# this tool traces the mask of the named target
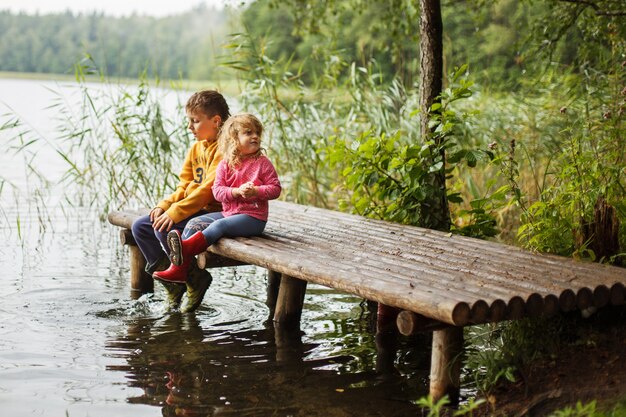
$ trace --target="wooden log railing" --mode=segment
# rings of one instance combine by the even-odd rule
[[[267,306],[273,311],[273,320],[281,326],[297,324],[300,318],[307,281],[347,292],[401,310],[397,317],[397,325],[402,333],[409,334],[420,331],[434,331],[431,368],[431,393],[437,398],[445,394],[453,396],[458,393],[459,368],[453,362],[462,349],[463,326],[534,316],[549,316],[572,310],[625,304],[626,269],[583,262],[556,256],[538,254],[498,243],[453,235],[436,231],[365,218],[329,210],[276,201],[270,202],[270,217],[263,237],[223,239],[198,256],[198,265],[203,268],[251,264],[269,269]],[[131,288],[140,291],[151,290],[152,280],[142,271],[145,263],[128,230],[122,230],[121,241],[131,247]],[[111,212],[109,219],[110,223],[129,230],[134,219],[148,211]]]

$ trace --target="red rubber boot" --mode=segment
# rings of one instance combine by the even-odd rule
[[[167,236],[167,242],[170,249],[170,258],[173,265],[181,265],[189,261],[194,256],[202,252],[207,249],[208,245],[202,232],[197,232],[186,240],[182,240],[179,230],[171,230]]]
[[[188,260],[181,265],[177,266],[172,263],[168,269],[163,271],[155,271],[152,275],[153,278],[163,281],[180,284],[186,284],[187,278],[191,263],[191,257],[187,257]]]

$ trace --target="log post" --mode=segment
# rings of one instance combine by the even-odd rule
[[[452,326],[448,324],[438,321],[410,311],[404,310],[399,313],[396,320],[396,324],[400,333],[404,336],[411,336],[421,332],[425,332],[444,329]]]
[[[463,327],[452,327],[445,329],[433,332],[431,363],[430,382],[430,394],[435,402],[447,395],[452,405],[457,405],[459,400],[461,361],[461,356],[463,349]]]
[[[616,305],[620,305],[624,304],[625,299],[626,295],[626,291],[621,283],[615,283],[611,288],[610,298],[611,304]]]
[[[274,327],[274,333],[276,349],[276,362],[301,362],[303,358],[303,351],[302,334],[299,329],[287,328],[279,325]]]
[[[299,326],[300,319],[305,295],[307,282],[282,274],[273,321],[279,325],[289,327],[295,327]]]
[[[280,285],[281,279],[281,274],[275,271],[269,270],[268,269],[267,293],[266,305],[270,310],[270,312],[274,312],[276,307]]]
[[[483,300],[478,300],[474,302],[471,308],[471,322],[477,324],[486,322],[489,316],[489,305]]]
[[[397,308],[393,307],[380,303],[378,303],[377,310],[377,318],[376,329],[377,333],[388,332],[393,332],[397,329],[395,323],[398,315],[401,310]]]
[[[385,375],[391,375],[395,370],[395,362],[398,346],[397,332],[388,330],[386,331],[377,331],[375,335],[376,355],[375,368],[376,372]]]
[[[395,369],[395,362],[398,340],[397,342],[398,331],[395,323],[400,309],[379,302],[377,306],[376,323],[376,329],[375,340],[377,353],[375,367],[376,371],[382,374],[392,374]]]
[[[557,296],[553,294],[547,294],[544,299],[544,315],[548,317],[556,315],[559,312],[560,308],[559,304],[559,300]]]
[[[593,291],[593,305],[598,308],[603,307],[609,303],[610,299],[611,291],[607,286],[603,285],[598,285]]]
[[[581,310],[585,309],[593,305],[593,293],[591,289],[586,287],[583,287],[578,290],[576,295],[578,308]]]
[[[507,306],[505,301],[501,299],[495,299],[491,304],[489,311],[489,321],[495,322],[502,321],[505,317]]]
[[[139,296],[146,293],[154,291],[154,282],[151,276],[145,272],[146,260],[137,245],[129,245],[130,253],[130,273],[131,295],[132,297]]]

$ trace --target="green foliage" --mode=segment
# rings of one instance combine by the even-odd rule
[[[327,169],[321,156],[317,151],[325,144],[326,137],[331,134],[333,127],[342,117],[331,101],[311,101],[306,98],[307,91],[300,79],[300,74],[290,72],[290,60],[275,61],[266,55],[270,42],[263,38],[255,38],[249,33],[232,34],[231,41],[227,46],[229,53],[225,58],[225,65],[240,72],[246,81],[240,99],[241,107],[258,113],[266,127],[265,138],[265,146],[280,175],[283,186],[283,196],[292,201],[301,202],[324,206],[328,205],[329,179],[334,174]],[[288,95],[288,101],[283,98],[285,91]]]
[[[444,176],[451,173],[456,165],[462,163],[474,168],[479,160],[489,159],[490,154],[485,151],[464,148],[456,139],[458,128],[471,114],[455,110],[452,104],[471,95],[471,82],[465,79],[466,66],[456,70],[450,77],[451,86],[444,91],[439,102],[431,107],[430,126],[433,134],[425,140],[419,138],[416,98],[417,93],[413,91],[403,91],[397,83],[382,97],[392,100],[398,90],[398,97],[407,97],[406,104],[398,110],[397,115],[387,114],[384,126],[401,126],[400,130],[391,128],[389,133],[368,129],[354,138],[349,131],[344,137],[336,136],[331,137],[331,146],[325,150],[332,167],[340,170],[345,181],[343,185],[350,193],[350,198],[340,199],[340,205],[345,209],[351,206],[358,214],[409,224],[437,228],[442,215],[437,208],[433,209],[432,199],[441,193],[441,183],[433,182],[433,174]],[[472,208],[462,213],[476,215],[470,226],[458,228],[459,232],[478,236],[491,236],[495,234],[494,221],[485,210],[481,202],[477,201]],[[464,202],[459,192],[446,196],[451,203]]]
[[[416,405],[421,407],[427,412],[426,417],[438,417],[444,415],[450,415],[446,407],[451,403],[446,395],[437,401],[434,401],[433,397],[427,396],[429,397],[423,397],[416,401]],[[486,401],[482,399],[476,400],[472,398],[468,400],[468,402],[459,406],[451,415],[454,416],[472,416],[474,411],[478,409]]]
[[[626,8],[623,3],[611,0],[568,1],[551,0],[547,1],[529,0],[529,5],[537,10],[531,23],[529,34],[529,41],[526,46],[527,52],[532,55],[539,54],[553,62],[557,62],[575,67],[580,67],[580,75],[585,73],[584,67],[598,68],[603,66],[607,57],[612,56],[612,45],[614,38],[624,39],[626,35],[626,28],[623,23],[626,15]]]
[[[515,196],[523,209],[522,224],[518,231],[520,242],[529,248],[568,256],[573,255],[595,259],[595,255],[586,249],[584,242],[576,242],[582,225],[593,220],[595,202],[602,197],[616,208],[622,225],[626,219],[626,156],[624,152],[626,141],[624,134],[626,127],[622,116],[625,104],[623,88],[625,69],[621,66],[620,53],[625,44],[622,40],[614,44],[614,56],[607,66],[610,70],[605,74],[593,72],[577,81],[577,85],[570,87],[565,98],[558,90],[552,92],[569,104],[558,109],[551,108],[554,119],[561,127],[554,137],[559,149],[555,155],[551,156],[541,181],[537,200],[526,204],[521,201],[521,196]],[[625,233],[622,228],[621,239],[623,245]]]
[[[554,353],[558,345],[556,339],[545,338],[547,334],[556,334],[560,326],[559,320],[551,319],[529,319],[478,326],[466,327],[466,338],[470,342],[466,350],[465,368],[470,371],[467,376],[482,395],[487,395],[501,380],[515,381],[519,372],[525,369],[538,359]]]
[[[290,72],[291,59],[285,58],[276,61],[266,55],[272,42],[265,38],[255,38],[250,32],[233,35],[225,65],[240,71],[247,81],[241,97],[242,107],[256,111],[268,126],[266,144],[283,180],[286,199],[327,207],[338,204],[342,210],[351,210],[364,215],[409,224],[438,228],[447,223],[447,212],[433,208],[433,199],[444,198],[439,207],[447,207],[447,198],[456,205],[465,201],[459,192],[440,197],[446,186],[432,178],[451,176],[456,166],[465,165],[472,167],[492,157],[490,151],[470,148],[455,140],[466,119],[473,114],[473,110],[461,111],[455,109],[456,103],[471,96],[471,82],[466,79],[467,67],[458,68],[450,77],[450,85],[430,111],[432,135],[424,140],[420,139],[417,96],[417,88],[408,90],[398,80],[386,86],[373,66],[365,67],[343,62],[337,55],[327,55],[322,65],[324,72],[318,77],[319,83],[312,91],[301,81],[301,72]],[[479,237],[496,235],[492,204],[480,197],[469,209],[458,212],[465,217],[464,225],[453,228],[456,232]],[[349,78],[342,83],[334,76],[340,68],[349,68]],[[346,96],[338,96],[336,91],[344,91]]]
[[[467,62],[473,70],[473,79],[479,84],[502,92],[520,88],[533,80],[545,70],[547,62],[570,67],[581,75],[585,70],[580,64],[596,66],[599,57],[609,51],[607,39],[611,36],[624,37],[623,6],[612,0],[596,0],[587,2],[494,0],[473,0],[462,2],[441,2],[444,30],[444,62]],[[339,54],[341,60],[365,66],[375,60],[387,83],[397,77],[407,86],[412,85],[419,70],[419,9],[415,2],[404,0],[385,1],[345,0],[330,0],[311,2],[300,0],[256,0],[244,11],[243,18],[256,38],[271,33],[274,43],[266,53],[273,60],[292,56],[292,72],[305,64],[304,78],[307,83],[313,82],[322,69],[319,65],[327,44]],[[347,70],[340,75],[348,78]]]
[[[303,76],[307,83],[319,83],[318,78],[324,71],[328,46],[341,61],[354,62],[364,67],[374,60],[387,81],[399,76],[405,85],[411,85],[418,68],[418,11],[414,2],[404,0],[380,1],[349,0],[345,1],[326,0],[321,2],[258,0],[253,3],[243,12],[242,19],[254,37],[264,36],[270,33],[275,43],[267,50],[267,55],[274,60],[292,56],[292,72],[306,64]],[[349,76],[347,70],[340,75],[344,79]]]
[[[428,396],[429,397],[424,397],[419,399],[416,403],[419,406],[427,410],[428,412],[427,417],[436,417],[440,416],[445,406],[449,405],[449,399],[445,396],[437,401],[435,401],[432,397]]]
[[[454,103],[454,112],[472,114],[472,121],[453,122],[455,142],[462,147],[447,149],[447,198],[451,204],[454,232],[471,236],[492,237],[503,228],[509,241],[516,238],[527,248],[566,255],[595,257],[586,247],[575,242],[581,224],[589,221],[596,198],[604,195],[618,211],[622,226],[620,237],[623,246],[626,241],[623,157],[623,71],[619,51],[624,51],[624,31],[617,3],[600,0],[582,3],[499,0],[478,0],[467,3],[443,3],[446,61],[465,56],[472,65],[473,78],[496,89],[513,87],[523,94],[495,96],[484,91],[478,97]],[[336,127],[328,137],[318,136],[317,144],[330,143],[321,152],[346,179],[331,184],[343,209],[355,208],[359,213],[419,225],[420,207],[428,203],[423,199],[441,186],[425,177],[421,141],[416,134],[414,90],[393,77],[399,73],[371,60],[369,65],[350,64],[358,56],[345,46],[348,41],[370,46],[368,35],[381,19],[366,19],[354,33],[338,22],[347,17],[370,16],[380,3],[329,1],[311,4],[293,0],[285,3],[260,1],[248,10],[269,24],[274,16],[282,16],[275,42],[281,58],[276,59],[270,41],[264,53],[269,62],[282,62],[299,82],[306,81],[312,89],[312,100],[323,101],[340,79],[353,102],[344,108],[335,100],[331,118],[322,118]],[[309,43],[320,44],[320,36],[328,38],[333,48],[320,54],[309,48],[297,49]],[[392,5],[395,12],[409,21],[417,12],[402,2]],[[471,172],[473,162],[493,156],[492,168]],[[282,35],[291,37],[293,47],[279,42]],[[416,27],[401,26],[398,33],[416,32]],[[499,213],[501,224],[496,224],[493,213]],[[438,167],[434,158],[428,167]],[[443,129],[447,122],[435,121]],[[348,120],[342,114],[354,115]]]
[[[565,409],[557,411],[552,414],[553,417],[590,417],[600,415],[596,408],[596,402],[592,400],[592,402],[585,404],[578,402],[575,407],[566,407]]]
[[[0,40],[0,71],[22,71],[64,73],[86,51],[90,51],[101,69],[109,76],[134,77],[148,66],[149,76],[173,79],[180,77],[198,79],[216,78],[215,57],[223,52],[219,46],[226,37],[231,15],[229,8],[218,10],[199,6],[190,12],[162,18],[139,16],[117,18],[96,14],[87,15],[66,13],[33,16],[0,12],[0,31],[5,35]],[[445,32],[444,45],[445,62],[467,62],[473,70],[472,76],[476,83],[500,91],[522,88],[547,68],[547,63],[570,67],[578,74],[601,67],[603,57],[610,55],[610,39],[626,37],[622,4],[611,0],[595,0],[586,2],[493,0],[473,0],[464,2],[441,2]],[[412,86],[419,71],[419,8],[413,1],[330,0],[311,2],[300,0],[257,0],[247,5],[240,18],[255,39],[271,34],[272,41],[264,54],[272,60],[290,59],[289,71],[296,73],[304,66],[302,77],[309,85],[319,83],[329,51],[343,62],[355,62],[364,67],[375,61],[386,83],[399,78],[405,86]],[[344,68],[341,77],[348,78],[348,69]]]
[[[626,402],[622,401],[622,402],[614,406],[611,410],[605,411],[598,409],[596,401],[592,401],[585,404],[579,401],[575,407],[567,407],[561,410],[556,411],[549,416],[552,417],[620,417],[626,414]]]

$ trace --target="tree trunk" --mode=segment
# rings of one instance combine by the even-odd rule
[[[428,125],[430,118],[429,109],[438,99],[442,91],[443,77],[443,27],[440,0],[420,0],[420,87],[419,91],[420,107],[420,136],[424,141],[432,134]],[[447,199],[447,194],[445,180],[445,166],[440,170],[431,174],[428,183],[432,187],[433,193],[430,197],[430,201],[424,207],[421,226],[444,231],[449,231],[451,222]],[[439,153],[443,161],[445,161],[445,155],[442,149]]]
[[[420,0],[420,87],[419,91],[420,97],[420,131],[423,137],[429,136],[430,132],[428,127],[429,117],[429,108],[436,101],[442,90],[443,76],[443,25],[442,21],[440,0]]]
[[[600,196],[597,200],[594,207],[594,218],[591,222],[586,222],[582,218],[580,229],[576,235],[576,247],[579,249],[586,245],[588,249],[593,251],[597,261],[605,260],[620,253],[619,232],[620,224],[616,209],[612,206],[608,204],[604,197]],[[620,265],[620,261],[618,257],[615,264]]]

